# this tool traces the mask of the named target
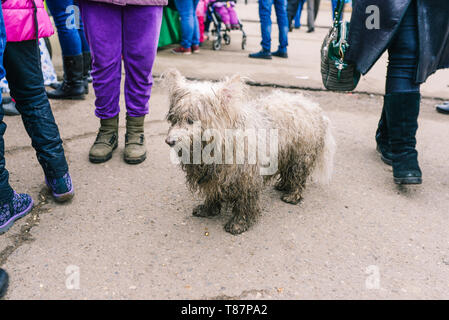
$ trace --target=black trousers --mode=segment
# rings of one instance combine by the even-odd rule
[[[57,178],[61,177],[68,171],[68,167],[63,149],[62,142],[45,90],[40,60],[40,54],[38,42],[35,40],[19,42],[8,42],[5,49],[4,56],[4,65],[6,72],[6,78],[9,84],[11,97],[16,101],[16,106],[21,115],[26,130],[31,139],[33,148],[36,150],[37,158],[42,167],[45,174],[48,178]],[[3,121],[3,110],[0,106],[0,201],[11,196],[12,190],[8,183],[8,173],[5,168],[3,135],[6,129],[6,126]]]
[[[320,0],[307,0],[308,10],[308,24],[309,28],[313,28],[314,27],[314,23],[318,13],[320,4]],[[288,0],[287,7],[287,13],[289,25],[290,26],[298,10],[299,5],[302,0]],[[312,8],[313,12],[311,12]]]

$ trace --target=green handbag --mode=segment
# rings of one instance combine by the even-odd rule
[[[360,72],[357,71],[355,65],[344,61],[345,54],[349,47],[347,40],[350,23],[341,21],[345,2],[344,0],[338,0],[337,8],[333,25],[323,42],[321,50],[321,71],[323,83],[326,89],[334,91],[351,91],[355,89],[360,79]]]

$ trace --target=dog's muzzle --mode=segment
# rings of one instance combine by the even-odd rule
[[[166,143],[171,147],[172,147],[176,144],[176,140],[170,137],[167,137],[165,140]]]

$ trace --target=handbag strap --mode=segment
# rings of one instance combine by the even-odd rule
[[[342,16],[345,4],[345,0],[338,0],[335,13],[334,26],[337,26],[341,21]]]

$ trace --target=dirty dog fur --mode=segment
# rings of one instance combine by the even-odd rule
[[[281,200],[295,205],[301,201],[304,189],[308,180],[324,184],[328,183],[332,175],[335,145],[330,126],[330,122],[318,105],[300,94],[293,94],[275,90],[270,94],[254,99],[248,99],[248,88],[241,77],[237,75],[217,83],[188,81],[176,70],[169,70],[163,75],[164,84],[168,87],[170,104],[167,120],[171,125],[165,142],[172,147],[180,147],[183,143],[185,148],[192,150],[192,137],[199,129],[202,133],[209,128],[213,128],[219,135],[217,141],[223,149],[225,142],[225,129],[277,129],[278,135],[277,171],[269,176],[260,174],[261,162],[257,158],[256,163],[247,161],[239,164],[224,164],[206,163],[202,160],[198,164],[181,163],[181,168],[186,174],[187,183],[191,190],[199,192],[204,198],[204,203],[193,209],[193,216],[206,217],[218,215],[225,203],[232,207],[233,217],[225,224],[225,230],[232,234],[239,234],[245,231],[253,224],[260,213],[259,198],[261,191],[266,183],[271,180],[276,180],[275,188],[283,193]],[[245,145],[245,152],[249,149]]]

